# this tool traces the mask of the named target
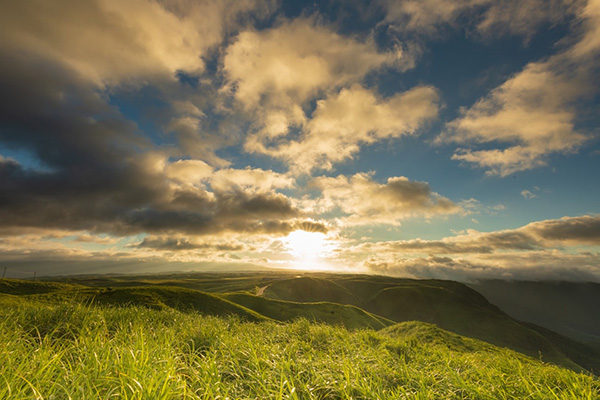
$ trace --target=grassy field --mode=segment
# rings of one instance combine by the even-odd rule
[[[3,280],[0,286],[0,348],[0,399],[368,399],[600,399],[600,381],[591,374],[573,371],[500,347],[443,330],[432,324],[414,321],[396,324],[353,307],[330,303],[298,304],[287,310],[287,304],[242,293],[215,296],[185,288],[163,287],[104,288],[62,284]],[[332,310],[353,321],[364,319],[364,326],[350,325],[328,317]],[[322,320],[302,318],[311,312]],[[367,327],[379,320],[376,329]],[[187,300],[194,306],[183,306]]]

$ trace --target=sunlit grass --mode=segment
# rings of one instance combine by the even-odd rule
[[[441,399],[445,398],[486,399],[530,398],[535,399],[597,399],[600,395],[600,383],[592,377],[550,365],[477,341],[469,341],[465,348],[446,343],[444,334],[435,340],[418,340],[420,328],[429,333],[434,327],[417,325],[393,331],[347,330],[341,327],[315,324],[302,320],[286,324],[271,322],[245,322],[237,318],[206,317],[194,313],[133,307],[120,308],[73,305],[46,306],[24,303],[5,304],[0,313],[0,399],[198,399],[237,398],[310,399],[367,399],[388,398]]]

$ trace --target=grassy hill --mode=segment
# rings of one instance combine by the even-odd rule
[[[324,299],[333,299],[348,298],[350,304],[354,304],[373,314],[398,322],[415,320],[434,324],[443,329],[500,346],[509,348],[533,357],[542,356],[544,360],[575,369],[582,368],[589,370],[600,371],[600,353],[590,348],[586,348],[590,356],[583,356],[585,352],[573,351],[581,345],[569,339],[548,334],[544,331],[535,329],[512,318],[490,303],[478,292],[458,282],[438,280],[419,280],[361,276],[341,276],[325,278],[311,278],[315,281],[321,281],[311,291],[303,290],[308,282],[306,278],[281,280],[271,283],[264,291],[264,296],[308,302]],[[347,297],[347,293],[353,293],[352,299]],[[331,280],[328,285],[323,280]]]
[[[182,311],[193,311],[208,315],[219,316],[235,315],[241,318],[251,321],[262,321],[268,318],[240,305],[214,295],[191,289],[165,286],[102,288],[92,288],[79,285],[45,282],[37,282],[0,279],[0,293],[10,296],[18,296],[26,300],[34,301],[51,304],[70,304],[74,303],[96,305],[121,306],[140,306],[155,309],[165,309],[170,308]],[[5,297],[5,301],[11,301],[11,299]],[[13,303],[17,300],[12,298]]]
[[[270,321],[246,322],[238,318],[204,316],[194,312],[182,312],[172,308],[153,308],[131,305],[122,307],[43,302],[32,296],[27,297],[4,294],[0,300],[0,399],[92,399],[121,398],[143,400],[241,398],[280,399],[518,399],[596,399],[600,394],[600,383],[596,378],[542,362],[515,352],[454,334],[422,322],[407,322],[379,330],[348,330],[340,326],[318,324],[303,320],[285,324]],[[21,299],[20,303],[4,304],[6,298]]]
[[[234,315],[244,320],[257,322],[269,320],[288,322],[303,318],[309,321],[343,326],[349,329],[381,329],[395,322],[418,321],[429,323],[451,332],[517,351],[526,355],[576,370],[600,371],[600,351],[543,328],[515,320],[490,303],[478,292],[458,282],[435,280],[417,280],[361,275],[301,274],[279,273],[273,274],[237,274],[233,275],[205,274],[183,275],[181,281],[174,275],[126,277],[88,277],[70,278],[62,282],[39,282],[8,280],[0,280],[0,290],[5,304],[18,304],[19,298],[50,304],[75,304],[109,306],[141,306],[157,310],[175,310],[222,317]],[[211,294],[195,288],[207,289]]]
[[[255,311],[260,314],[278,321],[291,321],[302,318],[319,323],[323,323],[335,325],[341,325],[349,329],[367,328],[376,329],[381,329],[394,323],[393,321],[369,313],[355,306],[326,302],[305,303],[282,301],[264,298],[245,293],[222,294],[221,297]]]

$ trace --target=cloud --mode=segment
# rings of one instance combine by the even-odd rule
[[[406,1],[392,0],[385,0],[382,3],[386,12],[385,20],[394,24],[395,29],[402,31],[415,32],[426,34],[435,34],[441,25],[453,24],[460,15],[476,7],[480,7],[490,2],[487,0],[463,0],[459,1],[447,0],[410,0]]]
[[[551,250],[558,246],[573,246],[600,245],[600,216],[565,217],[560,219],[539,221],[531,223],[516,229],[510,229],[491,232],[480,232],[468,229],[467,233],[438,240],[429,240],[417,239],[387,242],[368,243],[358,246],[359,251],[379,253],[415,253],[440,255],[457,254],[490,254],[505,251]]]
[[[529,63],[522,72],[521,71],[468,109],[464,109],[459,118],[447,124],[447,132],[438,138],[438,142],[505,144],[508,147],[482,150],[461,149],[453,155],[453,159],[468,162],[487,169],[488,174],[506,176],[516,172],[546,165],[548,155],[555,153],[567,153],[576,151],[587,139],[585,135],[575,129],[576,112],[574,106],[574,102],[589,92],[589,88],[582,76],[568,76],[554,69],[551,62]]]
[[[488,1],[489,7],[485,12],[483,17],[477,25],[477,30],[481,33],[487,36],[503,34],[511,34],[523,36],[528,40],[544,24],[551,25],[555,25],[570,18],[576,12],[578,7],[584,1],[574,0],[496,0],[494,1]]]
[[[459,148],[452,158],[487,169],[487,174],[503,176],[546,165],[550,155],[576,152],[590,137],[576,128],[579,102],[599,90],[598,85],[593,83],[598,81],[597,55],[600,48],[600,42],[594,39],[600,19],[597,1],[590,1],[580,14],[583,24],[583,31],[576,44],[545,60],[529,63],[520,71],[469,108],[461,110],[461,116],[448,123],[446,131],[438,137],[437,143],[450,142],[468,145],[468,148]],[[485,144],[488,148],[476,149]]]
[[[528,190],[523,190],[522,189],[521,194],[525,199],[532,199],[537,197],[537,195],[532,192]]]
[[[314,169],[332,170],[334,164],[350,159],[360,150],[360,146],[391,138],[395,138],[414,133],[426,122],[437,116],[439,99],[437,91],[431,86],[420,86],[384,99],[358,84],[318,101],[310,120],[305,123],[297,140],[277,138],[271,139],[260,133],[250,136],[246,144],[247,150],[270,155],[284,160],[290,165],[293,172],[307,173]]]
[[[252,121],[245,144],[245,151],[268,155],[286,161],[296,172],[307,172],[320,164],[325,168],[330,168],[332,163],[346,159],[356,153],[359,145],[388,137],[394,137],[413,132],[425,121],[437,116],[438,94],[432,87],[421,86],[400,94],[384,99],[359,84],[368,73],[386,67],[402,68],[403,58],[401,47],[396,47],[388,52],[379,52],[372,37],[363,41],[338,34],[310,19],[301,18],[292,21],[284,20],[275,27],[261,31],[247,31],[240,33],[227,49],[223,61],[223,71],[228,81],[221,92],[230,95]],[[328,136],[328,145],[315,145],[318,137]],[[311,115],[311,101],[317,101],[317,107]],[[377,116],[381,120],[367,120]],[[312,156],[318,157],[316,161],[311,161]]]
[[[481,232],[470,230],[466,233],[437,240],[428,240],[418,239],[386,242],[364,243],[347,249],[347,254],[340,253],[340,259],[351,260],[364,260],[363,265],[368,272],[417,278],[429,278],[458,280],[487,279],[513,279],[597,281],[600,277],[600,254],[578,249],[576,247],[600,245],[600,217],[592,215],[580,216],[534,222],[519,228],[490,232]]]
[[[519,35],[530,38],[542,24],[555,24],[565,20],[575,11],[575,6],[580,1],[566,0],[385,0],[381,2],[386,13],[385,21],[392,24],[395,31],[415,33],[428,36],[439,35],[441,30],[465,26],[482,36],[491,37],[509,34]]]
[[[216,191],[220,192],[236,190],[239,191],[248,191],[256,193],[263,193],[272,191],[276,189],[289,188],[294,187],[295,183],[291,177],[269,170],[264,170],[256,168],[234,169],[229,168],[219,170],[212,174],[209,179],[211,187]]]
[[[320,26],[310,19],[297,19],[290,21],[286,20],[276,27],[261,31],[247,31],[240,33],[227,49],[223,62],[223,70],[229,81],[228,89],[232,91],[235,99],[248,109],[253,110],[258,109],[266,104],[281,104],[285,107],[292,108],[316,96],[322,90],[352,83],[361,79],[370,71],[395,61],[400,54],[378,52],[373,41],[362,42],[337,34],[326,27]]]
[[[61,63],[99,85],[114,84],[128,80],[140,81],[165,77],[173,77],[178,70],[195,74],[204,70],[203,57],[211,47],[221,42],[225,32],[233,27],[238,15],[255,11],[265,13],[268,9],[268,2],[242,1],[202,1],[168,0],[157,1],[141,0],[122,1],[116,0],[99,0],[85,1],[59,0],[53,1],[34,0],[26,2],[13,2],[3,5],[0,15],[0,45],[10,51],[33,53],[52,62]]]
[[[144,137],[134,124],[128,121],[95,90],[94,85],[54,64],[40,60],[38,65],[27,56],[12,55],[11,64],[3,63],[0,67],[0,139],[5,146],[26,150],[37,163],[32,166],[27,159],[19,160],[3,157],[0,161],[0,224],[17,232],[25,228],[56,229],[127,235],[148,232],[157,234],[176,232],[207,234],[230,231],[285,234],[293,229],[295,221],[303,216],[287,196],[274,192],[276,188],[290,185],[289,179],[275,173],[256,169],[236,171],[231,169],[216,171],[201,160],[167,161],[168,156]],[[247,184],[239,184],[246,178]]]
[[[596,253],[568,254],[544,251],[546,252],[533,252],[522,254],[512,254],[492,255],[478,259],[469,259],[431,256],[419,258],[393,258],[385,260],[373,258],[365,262],[364,267],[371,273],[381,274],[422,279],[445,279],[463,281],[471,281],[479,279],[538,280],[598,281],[600,277],[600,255]]]
[[[387,224],[398,225],[401,220],[418,215],[427,217],[451,214],[459,212],[461,208],[450,200],[432,191],[426,182],[411,181],[404,177],[390,177],[385,184],[376,183],[368,174],[358,173],[349,178],[342,175],[335,177],[318,177],[313,179],[311,186],[320,190],[321,195],[317,202],[317,209],[321,212],[326,212],[338,208],[345,216],[344,223],[353,225],[376,224]]]
[[[523,229],[532,233],[551,243],[562,243],[570,245],[600,245],[600,216],[587,215],[579,217],[566,217],[556,220],[549,220],[536,222],[526,225]]]
[[[229,251],[233,252],[238,251],[248,250],[248,247],[240,243],[226,242],[221,241],[217,242],[213,242],[201,241],[193,238],[183,237],[161,236],[153,236],[145,238],[140,242],[130,247],[145,248],[163,251],[186,251],[193,250],[195,251],[202,250],[210,254],[215,251]]]
[[[201,160],[187,159],[189,160],[180,160],[164,165],[164,172],[167,177],[173,180],[186,184],[199,184],[212,176],[213,168],[205,162]],[[162,159],[157,162],[162,163]]]

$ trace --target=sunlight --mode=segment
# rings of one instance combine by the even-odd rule
[[[298,230],[290,233],[287,237],[282,239],[289,255],[293,256],[294,260],[290,266],[295,269],[308,270],[314,270],[327,271],[336,268],[329,263],[327,258],[331,256],[336,244],[322,232],[311,232],[303,230]]]
[[[296,259],[309,260],[314,260],[323,257],[327,251],[326,235],[320,232],[309,232],[301,230],[297,230],[288,235],[284,242],[289,251]]]

